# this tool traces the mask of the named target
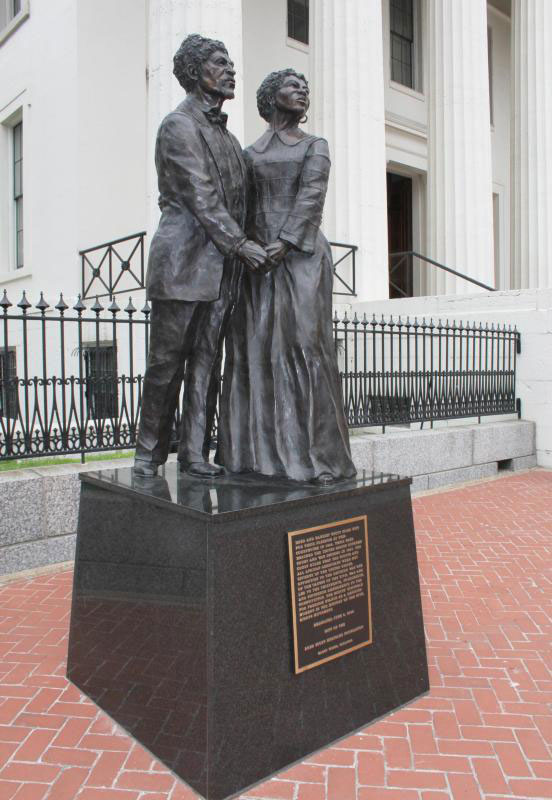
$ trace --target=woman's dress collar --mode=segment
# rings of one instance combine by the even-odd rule
[[[268,147],[274,136],[277,136],[284,145],[289,146],[294,146],[309,138],[314,138],[300,130],[299,129],[300,137],[290,136],[288,132],[284,130],[268,130],[250,147],[258,153],[263,153]]]

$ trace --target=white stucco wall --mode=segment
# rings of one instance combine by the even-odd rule
[[[423,253],[428,253],[428,243],[427,190],[426,186],[428,149],[427,134],[428,49],[427,26],[427,0],[418,0],[418,14],[421,30],[417,67],[423,71],[415,90],[394,83],[390,77],[389,17],[389,0],[382,0],[386,130],[386,153],[388,170],[408,175],[414,179],[413,216],[413,248]],[[498,241],[498,262],[495,286],[504,289],[510,288],[510,64],[510,18],[488,5],[488,24],[492,31],[492,62],[494,122],[491,131],[491,145],[493,192],[498,195],[499,212]],[[432,284],[435,272],[432,267],[422,268],[419,276],[415,275],[415,285],[421,289]]]
[[[77,117],[76,113],[77,69],[76,4],[71,0],[31,0],[29,17],[0,47],[0,122],[12,122],[14,114],[22,113],[23,129],[24,225],[24,269],[15,271],[13,244],[13,212],[11,162],[11,131],[2,125],[0,161],[3,165],[2,186],[2,226],[0,230],[0,289],[8,288],[11,302],[18,302],[22,288],[30,289],[30,299],[35,302],[37,288],[73,286],[78,245],[77,222]]]
[[[413,124],[416,128],[425,129],[427,124],[427,106],[426,102],[427,86],[427,27],[426,22],[427,16],[424,0],[416,0],[416,12],[415,33],[416,40],[415,63],[415,88],[406,87],[391,80],[390,44],[390,27],[389,0],[382,0],[383,30],[384,77],[385,83],[385,106],[387,118],[400,123]]]
[[[243,79],[244,105],[244,146],[251,144],[262,134],[267,124],[259,117],[256,102],[256,91],[264,77],[272,71],[290,67],[307,75],[308,79],[314,80],[316,76],[309,76],[309,62],[308,47],[287,38],[287,0],[242,0],[243,18],[243,44],[244,62]]]
[[[34,303],[40,290],[44,290],[50,303],[55,303],[61,290],[71,299],[81,288],[78,250],[143,229],[145,222],[146,29],[145,0],[78,0],[31,0],[29,17],[0,47],[0,124],[0,179],[3,188],[0,210],[0,288],[8,288],[11,301],[17,302],[24,287]],[[11,130],[6,126],[18,118],[13,115],[23,114],[24,229],[25,264],[22,270],[14,270],[11,186]]]
[[[491,131],[493,186],[493,193],[498,195],[498,208],[499,224],[495,234],[498,238],[498,268],[495,274],[495,287],[506,290],[510,288],[510,114],[511,110],[510,89],[510,40],[511,26],[510,19],[488,5],[488,25],[491,29],[492,47],[493,109],[493,123]]]
[[[352,307],[357,314],[395,315],[426,318],[484,322],[516,326],[521,334],[521,351],[517,363],[517,395],[521,400],[522,418],[536,423],[536,441],[538,465],[552,468],[552,289],[529,289],[491,293],[484,293],[456,296],[423,297],[383,302],[359,303]]]
[[[146,178],[145,157],[153,159],[153,152],[146,153],[146,50],[147,40],[145,0],[78,0],[77,36],[78,70],[78,242],[81,249],[144,230],[146,222]]]

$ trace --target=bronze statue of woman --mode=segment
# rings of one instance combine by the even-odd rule
[[[290,68],[268,74],[257,91],[258,113],[268,122],[268,130],[244,152],[249,188],[247,235],[265,248],[273,268],[264,274],[245,273],[226,341],[226,358],[219,421],[217,462],[231,472],[252,472],[323,484],[354,476],[356,471],[351,458],[347,426],[340,387],[336,352],[332,332],[332,259],[329,245],[320,228],[330,166],[328,143],[322,138],[304,133],[299,127],[309,107],[309,88],[305,77]]]

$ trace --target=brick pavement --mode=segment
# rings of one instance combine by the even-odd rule
[[[488,800],[552,798],[552,682],[549,643],[551,627],[552,473],[540,470],[415,499],[414,505],[432,689],[429,695],[242,795],[243,800]],[[72,574],[68,571],[9,583],[0,589],[0,800],[191,800],[197,797],[67,682],[64,677]]]

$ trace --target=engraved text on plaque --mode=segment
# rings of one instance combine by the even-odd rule
[[[369,565],[366,515],[342,521],[288,533],[294,638],[295,672],[299,673],[367,645],[372,642]]]

